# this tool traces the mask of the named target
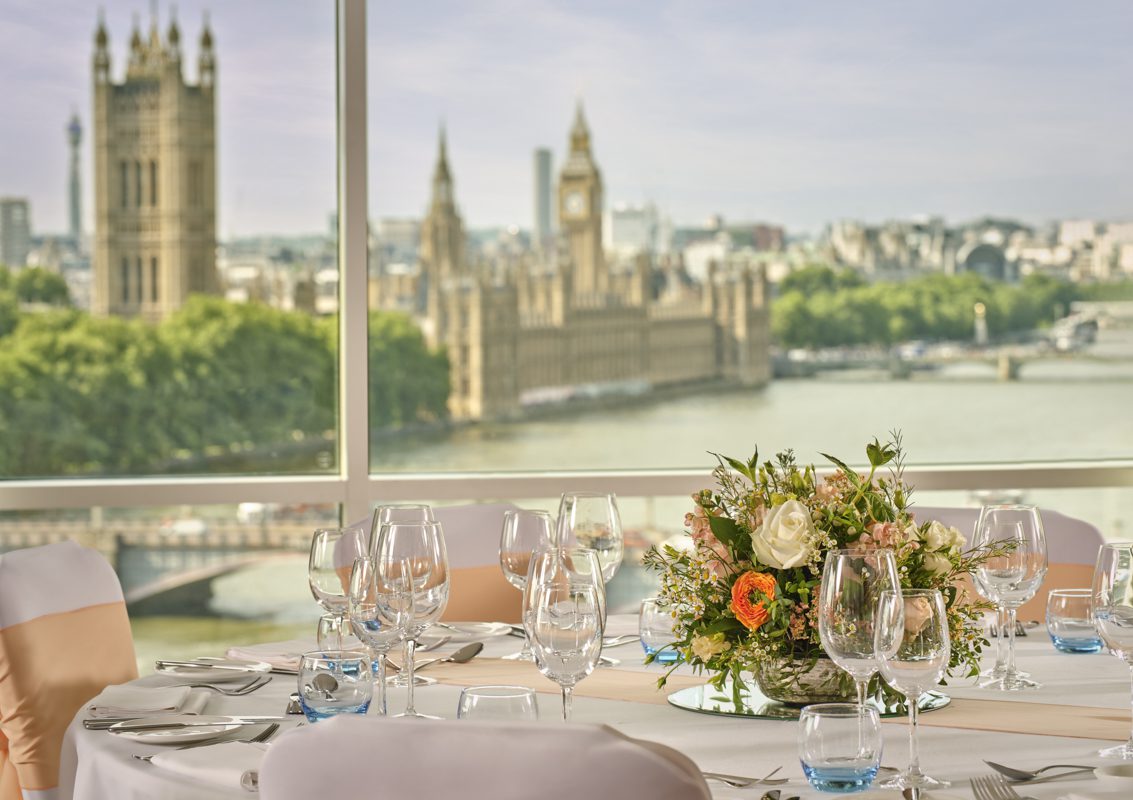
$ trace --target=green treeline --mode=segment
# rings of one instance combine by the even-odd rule
[[[0,477],[132,473],[175,470],[178,462],[201,457],[222,458],[245,450],[257,454],[252,461],[270,470],[274,450],[331,437],[336,427],[337,320],[253,304],[236,304],[200,295],[159,325],[118,318],[97,318],[69,308],[23,313],[0,283],[0,326],[4,326],[6,308],[15,308],[7,328],[0,327]],[[371,385],[370,426],[382,429],[444,418],[448,393],[448,366],[445,354],[430,351],[413,321],[401,314],[377,312],[370,314],[369,372]]]
[[[899,283],[867,283],[850,268],[838,271],[818,264],[794,272],[780,283],[778,296],[772,307],[773,338],[784,348],[816,348],[846,345],[888,345],[911,340],[972,340],[974,329],[976,303],[984,304],[989,335],[993,338],[1043,327],[1068,312],[1070,301],[1088,298],[1076,285],[1045,276],[1033,275],[1016,284],[995,283],[972,272],[954,276],[934,274]],[[1099,293],[1112,300],[1121,289],[1120,283]]]

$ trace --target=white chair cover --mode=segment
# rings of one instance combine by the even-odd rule
[[[308,800],[315,797],[358,797],[386,799],[461,797],[470,800],[577,800],[581,798],[617,798],[621,800],[709,800],[711,795],[696,765],[682,753],[660,744],[630,739],[605,726],[339,717],[285,734],[271,746],[259,772],[261,800]]]

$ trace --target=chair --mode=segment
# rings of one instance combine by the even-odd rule
[[[137,679],[136,659],[122,590],[113,569],[98,552],[69,541],[0,554],[0,800],[21,800],[51,800],[61,800],[70,793],[59,788],[61,750],[66,729],[78,710],[107,686]]]
[[[260,795],[263,800],[307,800],[312,797],[429,798],[459,796],[473,800],[576,800],[581,797],[614,798],[621,800],[709,800],[710,793],[696,765],[680,752],[656,743],[630,739],[605,726],[494,722],[407,720],[341,716],[284,734],[271,746],[260,768]]]
[[[1086,588],[1091,586],[1094,565],[1104,537],[1093,524],[1048,509],[1039,509],[1047,544],[1048,572],[1035,597],[1021,606],[1018,613],[1020,619],[1044,619],[1047,597],[1051,590],[1069,588]],[[914,507],[912,509],[916,521],[936,520],[960,530],[971,543],[980,509],[976,508]]]
[[[449,602],[442,619],[449,621],[498,621],[518,624],[521,618],[522,595],[503,575],[499,560],[499,549],[504,513],[517,507],[510,503],[437,507],[432,510],[443,527],[450,566],[451,588]]]

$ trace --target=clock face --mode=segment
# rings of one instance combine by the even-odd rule
[[[584,214],[586,205],[584,195],[579,191],[575,190],[568,193],[564,199],[564,209],[566,213],[573,216]]]

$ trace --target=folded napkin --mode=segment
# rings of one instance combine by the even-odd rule
[[[184,776],[230,788],[240,788],[246,773],[257,772],[268,745],[233,741],[203,747],[164,751],[153,755],[152,764]]]
[[[1068,792],[1059,796],[1058,800],[1129,800],[1130,795],[1129,791],[1121,789],[1102,791],[1089,790],[1085,791],[1080,790]]]
[[[96,718],[127,716],[144,716],[168,713],[200,713],[208,699],[208,690],[194,690],[187,686],[160,687],[127,685],[108,686],[90,702],[88,709],[89,717]]]
[[[309,639],[294,640],[233,647],[226,650],[226,655],[231,658],[244,659],[260,661],[270,664],[275,669],[298,670],[302,654],[317,649],[316,641]]]

